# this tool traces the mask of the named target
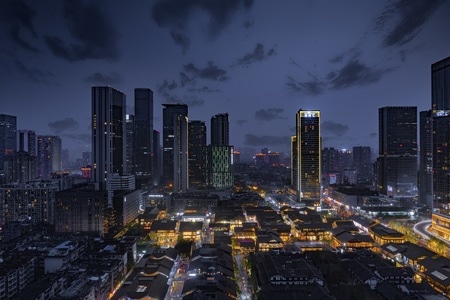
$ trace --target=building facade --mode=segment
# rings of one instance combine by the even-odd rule
[[[163,133],[162,141],[163,139],[162,148],[162,182],[165,186],[173,188],[174,180],[174,140],[175,130],[178,118],[179,115],[188,117],[188,106],[185,104],[163,104]]]
[[[413,106],[391,106],[379,108],[379,145],[378,168],[378,189],[380,193],[393,198],[406,197],[413,198],[417,196],[418,149],[417,148],[417,107]]]
[[[207,131],[205,122],[196,120],[192,121],[189,121],[189,127],[188,132],[189,136],[188,141],[189,178],[189,182],[190,188],[196,189],[204,187],[204,166],[203,153],[204,149],[207,145],[207,141],[206,132]]]
[[[296,151],[297,161],[297,179],[295,187],[297,189],[300,202],[304,202],[308,206],[317,208],[321,206],[321,171],[322,167],[321,164],[322,154],[320,124],[320,111],[316,110],[304,110],[300,109],[296,115],[296,131],[297,147]]]
[[[153,90],[146,88],[136,88],[134,91],[135,103],[134,110],[135,120],[135,130],[134,147],[135,157],[133,170],[137,177],[144,177],[150,180],[152,173],[153,137]]]
[[[126,98],[125,94],[111,87],[92,87],[92,155],[93,179],[97,189],[102,190],[106,190],[108,181],[114,173],[122,174],[126,169]]]
[[[62,143],[61,138],[57,136],[39,135],[37,138],[37,175],[42,179],[47,180],[51,178],[51,173],[53,172],[62,171],[62,160],[61,156],[62,148]]]

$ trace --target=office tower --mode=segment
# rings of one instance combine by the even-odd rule
[[[412,198],[417,196],[417,173],[418,169],[417,152],[417,107],[409,106],[392,106],[379,108],[379,153],[378,162],[379,166],[378,183],[378,188],[381,194],[396,198]]]
[[[448,215],[449,210],[448,205],[450,201],[450,180],[448,171],[450,168],[450,56],[431,65],[432,118],[433,132],[432,140],[433,142],[433,208],[437,213]]]
[[[229,128],[228,113],[220,113],[222,114],[217,114],[211,118],[211,140],[210,144],[214,146],[228,146],[229,144]]]
[[[17,148],[17,120],[16,116],[13,116],[4,114],[0,114],[0,170],[4,169],[4,165],[5,158],[13,156]]]
[[[357,183],[371,183],[373,176],[373,166],[371,148],[368,146],[354,146],[353,148],[352,155],[353,165],[356,169],[357,173]]]
[[[204,166],[205,174],[205,183],[207,187],[215,189],[232,189],[234,186],[234,179],[233,166],[234,162],[233,158],[234,146],[218,146],[208,145],[205,149],[204,157],[205,167]]]
[[[153,186],[158,186],[160,185],[162,169],[162,155],[160,137],[160,131],[156,130],[153,130],[153,158],[152,167],[153,165],[152,172]]]
[[[297,141],[297,136],[295,136],[297,135],[291,136],[291,186],[295,188],[297,187],[298,177],[298,160]]]
[[[433,135],[432,120],[432,114],[430,109],[426,111],[421,111],[419,115],[419,137],[420,144],[419,149],[419,172],[418,176],[419,198],[419,202],[428,206],[432,207],[432,192],[433,178],[432,174],[433,166],[433,143],[432,139]]]
[[[36,135],[35,131],[29,130],[19,130],[18,133],[18,151],[28,152],[29,154],[33,156],[37,156],[37,144]]]
[[[35,132],[30,130],[18,130],[18,149],[14,158],[13,175],[13,182],[25,183],[30,181],[37,177],[37,157],[36,136]]]
[[[200,188],[204,186],[204,166],[203,153],[204,149],[207,145],[206,126],[205,122],[196,120],[192,121],[189,121],[188,137],[188,141],[189,179],[189,184],[190,188],[196,189]]]
[[[56,136],[40,135],[37,138],[37,174],[41,179],[46,180],[51,179],[51,173],[54,172],[61,171],[62,167],[61,153],[62,149],[61,141],[60,137]]]
[[[297,181],[295,186],[298,193],[298,200],[305,203],[307,206],[316,208],[321,206],[321,159],[322,154],[320,126],[320,111],[316,110],[312,111],[300,109],[296,115],[297,163]]]
[[[133,170],[137,177],[146,177],[149,184],[152,173],[153,129],[153,90],[146,88],[136,88],[134,91],[135,102],[134,109],[135,126],[134,145],[135,158],[134,163],[134,168]]]
[[[125,94],[111,87],[92,87],[92,155],[93,179],[97,189],[102,190],[107,190],[107,184],[113,173],[123,174],[126,169],[126,152],[125,148],[126,142],[126,98]]]
[[[328,148],[329,147],[325,147],[322,151],[322,170],[323,174],[334,173],[338,171],[339,169],[339,151],[336,149],[332,147]]]
[[[178,120],[178,116],[188,116],[188,106],[185,104],[163,104],[163,143],[162,164],[163,167],[162,172],[162,183],[170,188],[173,188],[174,180],[174,138],[176,125]]]
[[[127,168],[125,172],[130,173],[134,172],[134,167],[135,167],[134,163],[136,159],[136,154],[138,154],[134,152],[134,147],[135,125],[135,120],[134,115],[126,114],[126,146],[125,144],[126,152],[126,164]]]
[[[188,120],[187,116],[183,115],[177,115],[174,130],[174,142],[173,147],[174,159],[173,163],[174,165],[173,176],[174,180],[173,189],[174,192],[186,192],[189,188],[189,182],[188,171],[189,167],[188,162]]]

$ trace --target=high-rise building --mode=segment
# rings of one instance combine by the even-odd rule
[[[378,163],[379,167],[378,172],[378,189],[381,194],[395,198],[412,198],[417,196],[417,174],[418,170],[417,151],[417,107],[413,106],[391,106],[379,108],[379,152]]]
[[[128,114],[126,114],[126,147],[125,145],[126,151],[126,163],[127,169],[124,171],[127,173],[133,173],[135,165],[134,164],[136,158],[134,150],[135,125],[135,122],[134,115]]]
[[[354,146],[352,151],[353,159],[353,165],[357,171],[357,183],[370,183],[373,178],[373,171],[372,152],[370,146]]]
[[[227,113],[220,113],[222,114],[217,114],[211,118],[211,140],[210,144],[213,146],[228,146],[229,144],[229,123],[228,118],[229,114]]]
[[[174,158],[174,164],[173,175],[174,179],[173,190],[175,192],[186,192],[189,188],[189,177],[188,172],[189,168],[188,155],[188,120],[187,116],[181,115],[177,115],[174,131],[174,144],[173,148]]]
[[[433,167],[433,144],[432,140],[433,134],[432,122],[432,118],[431,109],[426,111],[421,111],[419,115],[419,139],[420,143],[419,150],[419,170],[418,177],[419,197],[419,201],[421,204],[425,204],[431,207],[432,203]]]
[[[62,161],[61,157],[62,147],[61,138],[58,136],[39,135],[37,138],[37,174],[41,179],[48,180],[52,178],[51,173],[53,172],[62,171]]]
[[[162,183],[169,187],[173,187],[174,181],[174,138],[176,125],[178,121],[178,116],[188,116],[188,106],[185,104],[163,104],[163,133],[162,140],[163,138],[162,149],[163,153],[162,154]]]
[[[233,146],[217,146],[209,145],[205,148],[204,159],[205,181],[205,185],[210,188],[217,189],[224,189],[228,190],[234,188],[234,179],[233,166],[234,162],[233,158],[234,148]]]
[[[297,135],[291,136],[291,184],[292,188],[297,186],[298,178],[298,160],[297,141],[297,136],[295,136]]]
[[[107,184],[113,173],[122,174],[126,171],[126,151],[125,147],[126,143],[126,98],[125,94],[111,87],[104,86],[92,87],[92,154],[93,180],[98,190],[107,190]]]
[[[203,153],[204,149],[207,145],[206,126],[205,122],[197,120],[192,120],[194,121],[189,121],[188,138],[189,174],[189,184],[190,188],[196,189],[200,188],[204,186],[204,162]]]
[[[153,90],[146,88],[136,88],[134,91],[135,102],[134,109],[135,124],[134,145],[134,149],[135,157],[133,170],[137,177],[141,177],[148,178],[149,183],[152,174],[153,128]]]
[[[320,111],[316,110],[304,110],[300,109],[296,115],[296,135],[297,145],[296,149],[297,163],[297,180],[295,184],[295,187],[298,192],[298,200],[305,203],[309,207],[321,207],[321,161],[322,155],[320,124]]]
[[[18,151],[28,152],[30,155],[35,156],[37,155],[37,144],[36,135],[35,131],[31,130],[19,130],[18,133],[18,139],[19,137],[18,144]]]
[[[160,137],[160,131],[156,130],[153,130],[153,160],[152,165],[153,167],[152,172],[153,186],[160,186],[162,167],[162,155]]]
[[[432,116],[433,134],[432,138],[433,144],[433,206],[434,210],[439,211],[444,214],[448,215],[450,199],[450,177],[448,171],[450,167],[450,56],[431,65],[432,111]]]
[[[0,114],[0,169],[3,170],[4,168],[3,164],[6,157],[10,157],[14,155],[14,154],[17,149],[17,120],[16,116],[13,116],[4,114]]]

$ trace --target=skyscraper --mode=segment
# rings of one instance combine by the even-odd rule
[[[173,187],[173,192],[186,192],[189,188],[189,180],[188,171],[189,167],[188,158],[188,120],[187,116],[183,115],[178,115],[176,119],[174,131],[174,144],[173,148],[174,158],[173,165],[174,163],[173,176],[174,180]]]
[[[373,178],[373,171],[372,152],[370,146],[355,146],[352,151],[353,155],[353,164],[357,171],[357,183],[369,183]]]
[[[213,146],[228,146],[229,144],[229,128],[228,113],[220,113],[222,114],[217,114],[211,118],[211,143],[209,143]]]
[[[419,117],[419,139],[420,143],[419,152],[419,171],[418,176],[419,198],[419,202],[431,206],[432,204],[432,196],[433,188],[432,190],[433,180],[433,141],[432,114],[430,109],[426,111],[421,111]]]
[[[185,104],[163,104],[163,153],[162,162],[163,166],[162,179],[164,185],[171,187],[173,187],[174,181],[174,141],[175,131],[176,125],[178,121],[178,116],[188,116],[188,106]]]
[[[101,87],[92,87],[92,139],[93,179],[97,189],[102,190],[107,190],[107,183],[111,178],[113,173],[123,174],[126,169],[126,152],[125,148],[126,140],[126,98],[125,94],[111,87]]]
[[[4,114],[0,114],[0,170],[4,170],[4,162],[6,157],[10,157],[14,154],[17,149],[17,120],[16,116],[13,116]]]
[[[152,174],[153,128],[153,90],[146,88],[136,88],[134,91],[135,102],[134,111],[135,132],[134,137],[134,166],[133,171],[137,177],[142,177],[147,178],[149,182]]]
[[[317,207],[321,206],[321,151],[320,111],[316,110],[312,111],[300,109],[297,113],[296,116],[297,164],[297,180],[295,187],[298,192],[299,200],[301,202],[305,202],[306,205],[310,207]]]
[[[189,136],[188,140],[189,146],[188,145],[189,164],[189,183],[190,187],[196,189],[200,188],[204,186],[204,162],[203,153],[204,149],[207,145],[206,126],[205,122],[197,120],[189,121],[189,128],[188,132]]]
[[[379,167],[378,182],[378,188],[381,194],[393,197],[410,197],[411,199],[417,195],[417,173],[418,169],[417,152],[417,107],[411,106],[392,106],[379,108],[379,152],[378,163]]]
[[[134,172],[134,167],[135,167],[134,163],[136,158],[136,154],[134,150],[135,125],[135,120],[134,115],[128,114],[126,114],[126,147],[125,145],[126,151],[126,164],[127,168],[125,171],[126,173],[130,173]]]
[[[62,161],[61,156],[62,148],[61,141],[60,137],[56,136],[39,135],[37,138],[37,168],[38,176],[42,179],[46,180],[51,179],[51,173],[53,172],[62,171]]]
[[[450,56],[431,65],[432,108],[433,128],[433,182],[433,209],[447,215],[449,210],[448,205],[450,202],[450,175],[449,171],[450,165]]]

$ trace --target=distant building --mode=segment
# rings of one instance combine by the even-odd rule
[[[420,141],[418,182],[419,196],[419,201],[421,204],[425,204],[430,207],[432,206],[433,190],[433,139],[433,122],[431,110],[421,111],[419,118],[420,122],[419,129],[419,141]]]
[[[371,183],[373,179],[373,169],[372,152],[370,146],[355,146],[352,151],[353,157],[353,165],[357,171],[357,183]]]
[[[17,148],[17,120],[16,116],[8,115],[4,114],[0,114],[0,169],[4,170],[3,169],[3,163],[6,157],[11,156],[14,154]]]
[[[62,161],[61,157],[62,145],[61,138],[57,136],[50,136],[39,135],[37,138],[37,168],[38,176],[42,179],[46,180],[51,178],[51,172],[62,171]]]
[[[220,113],[222,114],[217,114],[211,118],[211,139],[210,144],[214,146],[227,146],[230,144],[229,141],[230,140],[229,135],[229,122],[228,118],[229,114],[227,113]]]

